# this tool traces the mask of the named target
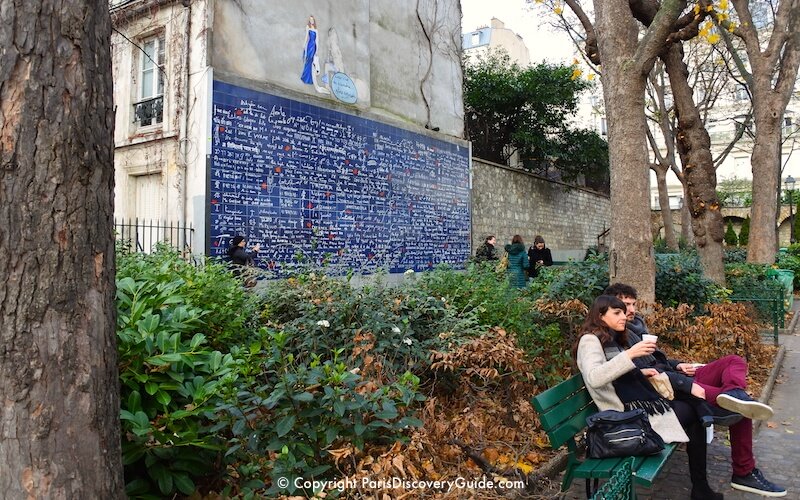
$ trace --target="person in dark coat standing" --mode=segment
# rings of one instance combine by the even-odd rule
[[[496,244],[496,237],[493,235],[489,235],[475,253],[475,262],[478,263],[490,261],[495,261],[499,260],[495,246]]]
[[[511,286],[517,288],[524,288],[527,283],[527,278],[525,271],[528,267],[528,257],[525,251],[525,245],[520,235],[514,235],[511,244],[505,245],[505,249],[508,254],[508,273]]]
[[[544,238],[540,235],[536,235],[534,239],[534,244],[528,249],[528,257],[530,265],[529,270],[529,276],[534,279],[538,274],[539,268],[547,266],[552,266],[553,262],[550,249],[546,248]]]
[[[240,266],[242,267],[254,265],[254,259],[260,250],[260,244],[257,244],[252,247],[252,251],[248,252],[246,249],[246,241],[244,237],[239,234],[232,239],[231,244],[227,251],[232,263],[236,266]],[[237,276],[242,270],[235,268]]]

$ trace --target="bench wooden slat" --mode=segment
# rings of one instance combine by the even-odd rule
[[[581,375],[578,374],[539,394],[533,398],[533,404],[539,413],[544,413],[557,406],[568,396],[585,389],[584,382]]]
[[[620,458],[592,459],[588,459],[585,461],[575,469],[575,476],[581,478],[608,478],[612,475],[614,471],[626,457],[622,457]]]
[[[545,431],[547,432],[573,417],[585,408],[589,406],[593,407],[596,413],[597,409],[588,391],[584,389],[583,391],[572,394],[566,399],[562,400],[561,404],[546,411],[539,413],[539,419]]]
[[[586,407],[578,413],[573,415],[570,419],[566,421],[554,429],[546,431],[552,446],[556,448],[561,446],[568,441],[572,440],[574,436],[586,428],[586,418],[598,412],[595,405],[591,405]]]
[[[569,441],[586,426],[585,418],[597,412],[597,408],[594,403],[584,384],[583,378],[579,374],[539,394],[532,399],[533,406],[537,410],[543,430],[547,433],[552,446],[557,448]]]
[[[671,455],[677,447],[677,443],[667,443],[664,448],[659,454],[647,457],[636,457],[633,468],[636,483],[647,487],[651,487],[657,475],[663,467]]]
[[[676,447],[676,443],[665,444],[665,449],[658,454],[645,457],[634,457],[633,469],[636,483],[645,486],[650,487],[655,479],[656,475],[664,465]],[[630,457],[624,457],[620,458],[594,459],[587,459],[575,468],[574,475],[576,478],[605,479],[610,478],[623,461]]]

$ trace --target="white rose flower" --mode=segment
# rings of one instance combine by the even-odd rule
[[[318,327],[319,326],[321,326],[325,328],[330,327],[330,323],[326,320],[321,320],[317,322]]]
[[[403,339],[403,343],[410,346],[411,344],[412,346],[413,340],[410,338],[407,337]]]
[[[409,269],[404,272],[404,275],[409,276],[414,274],[416,272],[412,269]]]
[[[401,331],[398,327],[394,326],[392,328],[392,332],[396,334],[399,334]]]

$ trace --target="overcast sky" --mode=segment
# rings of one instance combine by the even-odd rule
[[[462,10],[462,32],[470,32],[481,26],[489,25],[491,18],[495,17],[504,22],[506,27],[522,36],[528,48],[533,62],[537,62],[546,59],[551,62],[560,62],[571,63],[573,59],[573,52],[571,44],[567,36],[563,34],[550,32],[544,27],[539,26],[542,13],[541,9],[531,13],[525,9],[526,0],[461,0]]]

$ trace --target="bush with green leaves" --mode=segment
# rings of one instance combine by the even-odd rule
[[[712,281],[705,278],[699,256],[695,253],[685,253],[656,255],[656,278],[655,283],[656,301],[668,307],[674,307],[682,303],[693,305],[695,312],[702,313],[707,302],[718,302],[722,295],[722,289]]]
[[[724,251],[724,264],[742,263],[746,263],[747,253],[747,248],[737,247],[739,248],[726,248]]]
[[[729,219],[726,230],[724,234],[724,241],[725,245],[730,247],[734,247],[738,245],[738,237],[734,229],[731,221]]]
[[[531,295],[540,297],[550,301],[562,302],[573,299],[577,299],[588,305],[592,303],[596,297],[602,293],[609,283],[607,254],[598,254],[578,262],[570,262],[562,266],[554,266],[541,269],[539,275],[531,285]]]
[[[796,256],[800,257],[800,243],[793,243],[795,244],[791,244],[787,247],[786,251],[789,255]],[[780,255],[778,255],[778,258],[780,258]]]
[[[441,266],[420,276],[418,286],[427,294],[438,297],[444,297],[454,310],[474,316],[479,326],[483,328],[501,327],[514,334],[519,334],[531,331],[534,326],[530,320],[532,302],[526,299],[526,291],[510,287],[505,277],[505,272],[497,272],[493,266],[470,264],[464,272],[454,270],[446,266]]]
[[[674,250],[669,248],[664,238],[659,237],[654,240],[653,244],[654,252],[658,254],[673,253],[677,253],[678,250]]]
[[[197,331],[203,326],[206,312],[189,304],[180,291],[183,284],[180,280],[168,282],[124,277],[117,280],[117,343],[121,388],[122,448],[126,479],[126,492],[129,497],[160,498],[180,493],[191,494],[195,489],[195,479],[211,471],[209,466],[224,444],[209,427],[209,418],[214,410],[220,381],[230,374],[233,367],[232,357],[209,348],[205,336]]]
[[[446,296],[434,295],[423,286],[417,286],[415,282],[391,287],[381,283],[380,279],[360,288],[353,287],[348,281],[314,273],[310,273],[268,284],[264,292],[262,320],[291,334],[291,349],[301,362],[307,362],[303,353],[326,353],[342,347],[348,355],[355,346],[354,340],[360,332],[369,332],[375,336],[375,354],[382,357],[388,371],[397,374],[410,370],[418,375],[427,370],[429,351],[445,348],[449,344],[480,333],[480,329],[474,312],[461,309],[448,302]]]
[[[742,223],[739,234],[738,238],[738,242],[739,246],[743,247],[747,246],[749,242],[750,220],[749,214]]]
[[[117,279],[130,277],[138,281],[145,280],[157,283],[177,283],[176,291],[187,303],[203,311],[202,329],[211,345],[217,349],[225,350],[228,345],[246,341],[251,330],[257,327],[258,308],[259,298],[243,288],[240,280],[233,275],[226,264],[208,258],[198,265],[185,261],[178,253],[163,245],[159,245],[156,252],[151,254],[131,253],[123,251],[117,253]]]
[[[763,301],[776,298],[783,287],[782,283],[768,277],[771,266],[764,264],[742,263],[735,263],[725,265],[726,284],[730,290],[730,295],[733,300],[754,299],[753,304],[758,313],[759,319],[763,321],[772,321],[772,304]]]
[[[546,317],[538,312],[534,304],[540,295],[529,288],[523,289],[510,288],[503,274],[496,272],[492,266],[467,266],[465,271],[459,272],[443,266],[425,274],[420,277],[420,286],[430,294],[445,297],[448,303],[464,314],[474,314],[482,330],[494,327],[502,328],[514,337],[518,346],[523,350],[537,380],[543,383],[559,383],[561,378],[555,378],[553,366],[543,366],[535,362],[537,358],[552,360],[552,364],[562,366],[570,363],[567,353],[569,346],[565,344],[566,338],[562,333],[558,323],[552,322],[552,318]]]
[[[281,493],[296,494],[294,479],[300,477],[307,479],[332,478],[331,470],[335,456],[328,451],[350,444],[361,450],[367,442],[389,443],[403,439],[409,428],[422,426],[422,422],[413,416],[412,408],[425,398],[418,392],[419,378],[408,372],[387,383],[379,383],[377,378],[365,378],[353,369],[342,348],[335,349],[330,358],[313,353],[303,362],[292,351],[297,342],[287,332],[271,332],[263,341],[241,349],[235,348],[233,354],[251,365],[255,360],[261,371],[246,384],[230,384],[227,401],[218,406],[218,418],[220,427],[232,430],[227,455],[236,459],[236,473],[240,478],[240,491],[232,492],[230,488],[224,492],[248,495],[264,494],[271,497]],[[277,483],[277,478],[287,478],[286,484]],[[315,492],[301,491],[308,496]]]

